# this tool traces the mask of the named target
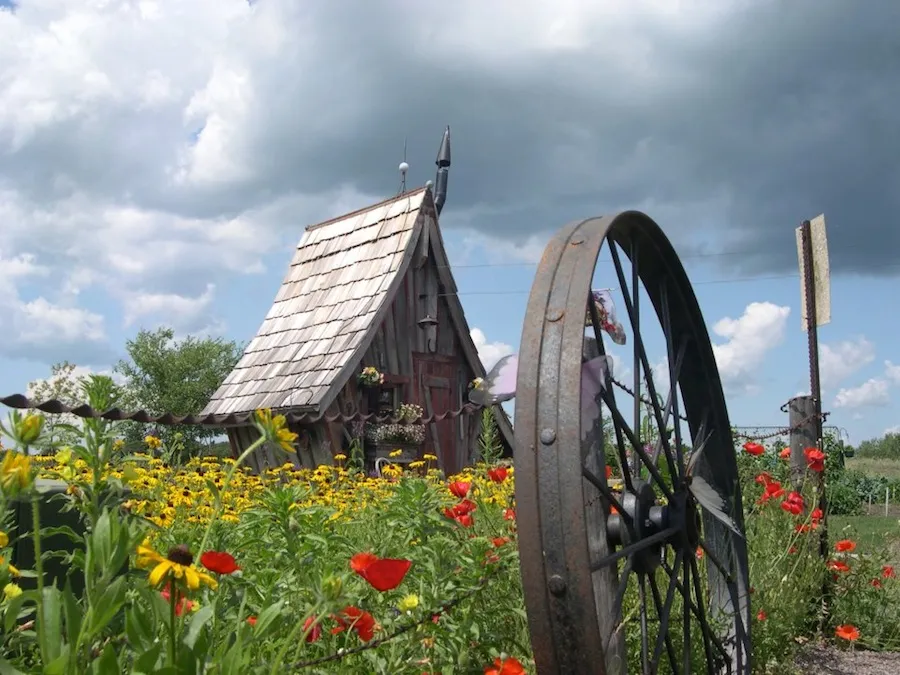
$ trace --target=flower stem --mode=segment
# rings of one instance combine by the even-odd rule
[[[46,642],[44,607],[43,597],[44,581],[41,541],[41,532],[39,508],[40,498],[36,486],[33,491],[31,500],[32,518],[32,533],[35,561],[37,593],[37,629],[39,645],[43,664],[47,666],[48,648]]]
[[[169,620],[169,657],[170,665],[174,667],[176,664],[176,648],[177,644],[176,639],[176,604],[178,600],[177,595],[177,590],[173,579],[169,580],[169,601],[170,605]]]
[[[302,643],[315,627],[315,622],[304,629],[304,626],[309,618],[317,616],[320,608],[317,604],[310,612],[299,621],[296,624],[274,659],[270,675],[278,675],[279,672],[283,672],[281,669],[281,664],[288,650],[296,642]],[[298,641],[298,637],[302,630],[303,635]]]
[[[237,469],[249,455],[259,447],[266,441],[265,437],[261,437],[255,441],[240,455],[227,474],[221,490],[219,492],[215,510],[208,523],[206,530],[196,553],[200,555],[205,551],[205,547],[210,535],[212,527],[221,514],[223,506],[223,497],[230,485],[234,474]]]

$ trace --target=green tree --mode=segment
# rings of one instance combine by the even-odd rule
[[[857,448],[857,456],[862,457],[884,459],[900,460],[900,434],[896,433],[888,433],[879,438],[862,441]]]
[[[58,400],[69,407],[74,407],[85,402],[81,399],[82,387],[85,377],[75,373],[77,366],[67,361],[51,365],[51,375],[46,379],[31,381],[27,389],[28,396],[35,402]],[[57,444],[71,445],[77,442],[78,438],[77,432],[66,427],[81,425],[79,419],[68,412],[59,414],[45,414],[44,437],[48,443],[47,448],[43,448],[42,452]]]
[[[153,414],[173,413],[177,415],[196,414],[201,411],[241,357],[244,347],[234,342],[221,339],[187,337],[180,342],[174,340],[174,331],[168,327],[153,331],[141,330],[134,339],[127,342],[126,348],[130,359],[118,362],[115,370],[125,377],[126,405],[142,408]],[[192,426],[177,426],[150,428],[144,425],[129,424],[125,438],[130,442],[139,442],[147,433],[154,433],[168,445],[176,441],[175,434],[180,432],[185,456],[199,455],[216,437],[223,435],[221,429]]]

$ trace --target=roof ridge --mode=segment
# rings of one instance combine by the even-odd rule
[[[363,207],[351,212],[339,215],[325,221],[309,225],[304,230],[308,232],[349,218],[397,201],[404,198],[410,198],[429,189],[427,185],[413,190],[407,191],[393,197],[385,199],[380,202]]]

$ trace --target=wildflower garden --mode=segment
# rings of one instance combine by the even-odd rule
[[[54,454],[28,455],[29,448],[42,445],[43,417],[12,412],[5,423],[0,480],[3,514],[1,571],[3,648],[0,674],[227,673],[462,673],[534,673],[518,566],[513,466],[501,460],[490,413],[485,414],[481,442],[483,460],[457,476],[442,476],[431,455],[404,468],[388,464],[380,478],[367,475],[349,458],[338,454],[335,465],[299,471],[288,460],[295,439],[280,417],[261,411],[255,417],[261,440],[284,450],[285,465],[256,476],[241,464],[253,447],[237,460],[197,456],[179,465],[160,439],[148,435],[139,449],[120,441],[119,425],[97,419],[82,420],[75,444],[55,448]],[[843,471],[837,450],[807,451],[807,479],[799,490],[792,486],[785,452],[750,441],[738,449],[751,567],[754,671],[790,674],[795,652],[805,642],[824,638],[842,648],[896,649],[900,644],[900,581],[887,554],[858,546],[851,532],[831,531],[827,557],[819,549],[823,514],[816,508],[815,475],[823,472],[828,485]],[[41,521],[41,510],[30,509],[31,523],[15,521],[16,504],[36,504],[42,479],[64,481],[68,488],[55,499],[80,519],[80,529]],[[18,538],[29,541],[36,553],[33,569],[16,568],[10,556]],[[76,544],[68,553],[41,550],[50,535],[70,537]],[[63,570],[65,582],[43,583],[43,573],[52,566]],[[96,398],[103,379],[95,375],[85,387],[88,398]]]

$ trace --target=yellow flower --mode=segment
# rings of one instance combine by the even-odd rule
[[[126,442],[122,439],[116,439],[113,444],[113,449],[117,451],[119,451],[124,447],[125,443]]]
[[[43,415],[29,413],[18,424],[16,430],[16,435],[21,443],[25,445],[29,445],[35,442],[40,435],[44,423],[44,419]]]
[[[403,454],[403,450],[401,449],[397,449],[389,453],[389,457],[391,458],[395,458],[399,457]]]
[[[262,409],[256,411],[255,415],[258,428],[263,436],[269,441],[279,446],[287,452],[293,453],[296,451],[292,444],[298,439],[298,434],[290,431],[287,427],[287,422],[285,416],[280,414],[273,417],[270,409]]]
[[[398,603],[398,609],[402,612],[409,611],[414,609],[418,607],[419,603],[419,597],[415,594],[409,594],[400,599]]]
[[[179,580],[183,580],[188,589],[193,590],[199,589],[201,582],[213,589],[217,589],[217,581],[212,577],[197,569],[193,564],[193,557],[186,546],[177,546],[170,550],[168,556],[164,557],[151,548],[149,540],[145,540],[137,549],[136,564],[141,569],[153,568],[148,577],[148,583],[154,587],[158,587],[164,581],[170,577]]]
[[[0,464],[0,484],[4,490],[8,491],[17,487],[23,489],[29,486],[32,482],[31,465],[30,458],[26,455],[12,450],[8,450]]]
[[[346,455],[342,453],[337,454],[333,456],[336,461],[343,461],[347,459]]]
[[[6,532],[0,531],[0,548],[3,548],[7,546],[9,542],[9,538]]]
[[[437,461],[437,457],[434,455],[429,453],[422,457],[426,460],[433,461]]]
[[[17,584],[13,583],[7,583],[3,588],[3,592],[7,600],[11,600],[19,596],[23,593],[22,589]]]
[[[54,457],[57,464],[64,465],[68,465],[72,458],[72,451],[70,447],[66,446],[58,451]]]
[[[14,566],[10,563],[8,566],[9,572],[14,576],[20,576],[20,571]],[[0,566],[4,565],[5,559],[1,555],[0,558]]]
[[[160,448],[162,445],[162,441],[158,438],[152,435],[147,435],[144,440],[145,444],[152,450]]]

